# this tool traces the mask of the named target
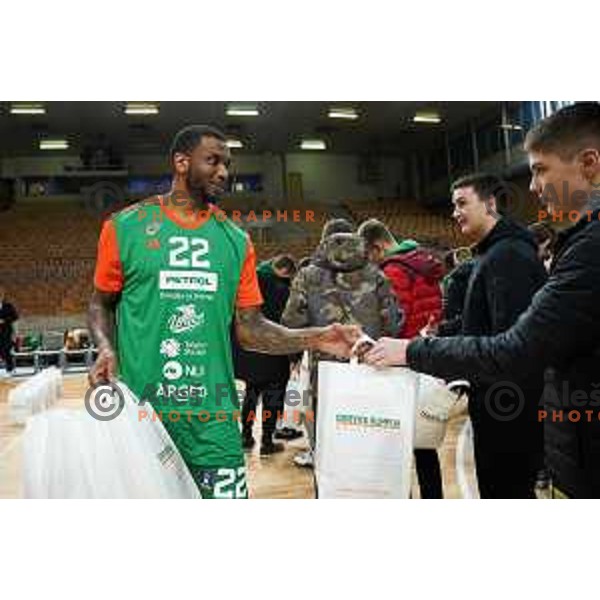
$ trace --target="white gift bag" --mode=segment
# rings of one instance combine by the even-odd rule
[[[319,405],[317,421],[316,473],[319,498],[389,498],[406,499],[410,496],[417,385],[417,375],[407,369],[377,369],[364,365],[328,362],[320,362],[319,367]]]
[[[123,411],[112,421],[95,420],[86,410],[54,410],[42,413],[29,420],[23,439],[23,488],[25,498],[78,499],[144,499],[200,499],[199,492],[180,454],[150,405],[138,406],[136,399],[123,383],[118,383],[123,395]]]

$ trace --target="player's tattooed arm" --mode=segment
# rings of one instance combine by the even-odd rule
[[[98,359],[90,371],[89,377],[90,383],[94,385],[100,382],[113,380],[116,373],[116,358],[113,343],[114,335],[116,306],[119,300],[120,294],[102,292],[95,290],[90,301],[88,312],[88,326],[98,348]]]
[[[355,326],[344,326],[337,324],[326,327],[317,327],[301,329],[289,329],[266,319],[258,306],[236,310],[236,328],[239,342],[245,349],[266,354],[277,355],[286,355],[300,353],[306,350],[314,350],[342,357],[349,357],[352,347],[362,334],[360,328]]]

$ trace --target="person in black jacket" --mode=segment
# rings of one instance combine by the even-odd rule
[[[7,374],[12,375],[15,368],[14,358],[11,351],[13,344],[14,324],[19,318],[15,307],[10,303],[6,301],[4,288],[0,287],[0,357],[5,361]]]
[[[504,390],[497,390],[487,398],[490,404],[498,403],[504,407],[504,418],[508,419],[525,409],[526,400],[519,389],[519,382],[539,377],[540,368],[545,369],[543,403],[538,409],[538,419],[544,423],[546,459],[555,487],[570,498],[600,498],[600,420],[599,416],[600,350],[600,103],[579,103],[564,108],[539,123],[528,133],[525,146],[532,171],[531,190],[538,195],[555,221],[579,219],[559,234],[549,280],[535,296],[529,308],[510,329],[496,336],[424,339],[415,341],[382,339],[364,359],[372,365],[408,364],[411,368],[449,379],[468,373],[479,382],[504,382]],[[512,391],[512,398],[506,399],[507,390]]]
[[[469,283],[475,262],[470,258],[465,260],[457,265],[454,258],[450,273],[446,276],[443,286],[442,320],[438,326],[432,330],[440,336],[447,337],[460,334],[462,330],[463,313],[465,301]],[[452,253],[453,257],[456,255],[456,251]]]
[[[474,259],[463,305],[461,335],[493,335],[508,329],[528,307],[534,294],[545,283],[546,275],[542,262],[537,258],[537,247],[533,235],[520,225],[507,218],[500,218],[502,193],[506,186],[499,178],[484,173],[460,178],[452,187],[455,218],[463,235],[475,242]],[[495,412],[486,409],[485,401],[491,385],[474,382],[468,411],[473,425],[475,460],[481,498],[519,498],[534,497],[536,476],[543,463],[543,439],[541,425],[536,423],[535,404],[543,392],[541,379],[534,384],[522,383],[528,387],[524,392],[531,408],[509,423],[498,419]],[[468,378],[468,368],[461,377]]]
[[[290,364],[288,356],[274,356],[243,350],[239,344],[233,330],[232,335],[232,348],[236,378],[246,381],[246,396],[242,410],[242,427],[243,445],[246,450],[251,450],[255,443],[252,431],[259,400],[262,396],[263,412],[261,455],[267,456],[284,451],[284,445],[273,441],[278,416],[283,412],[285,394],[290,374]],[[296,272],[296,264],[292,257],[283,255],[259,264],[257,271],[259,284],[264,301],[262,311],[266,318],[276,323],[280,322],[289,297],[291,281]]]

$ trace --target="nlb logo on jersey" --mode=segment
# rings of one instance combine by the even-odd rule
[[[217,292],[218,288],[218,273],[195,271],[161,271],[159,286],[161,290],[187,290],[209,292]]]
[[[183,366],[176,361],[170,361],[165,364],[163,368],[163,373],[164,377],[170,381],[178,380],[182,377],[183,373]]]
[[[191,331],[204,324],[205,320],[205,316],[204,313],[196,314],[196,307],[193,305],[180,306],[176,308],[176,313],[171,316],[168,321],[168,325],[171,332],[175,334],[178,334]]]

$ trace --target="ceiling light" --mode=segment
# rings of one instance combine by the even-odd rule
[[[69,148],[68,140],[63,139],[48,139],[39,141],[39,150],[65,150]]]
[[[124,112],[128,115],[155,115],[159,113],[159,109],[158,105],[154,103],[138,102],[128,102],[125,107]]]
[[[515,124],[506,123],[500,125],[500,128],[505,130],[514,131],[522,131],[523,127],[519,125]]]
[[[437,124],[441,123],[441,118],[439,114],[433,113],[418,113],[413,117],[413,122],[418,123],[428,123]]]
[[[245,106],[240,105],[236,106],[228,106],[226,112],[227,116],[237,116],[248,117],[259,116],[260,112],[256,106]]]
[[[11,105],[10,112],[11,114],[22,115],[42,115],[46,113],[45,106],[39,103],[30,104],[20,103],[16,103]]]
[[[328,117],[334,119],[338,119],[355,120],[359,118],[358,112],[353,108],[331,108],[328,113]]]
[[[302,141],[300,146],[302,150],[326,150],[327,148],[325,141],[316,139],[308,139]]]
[[[244,147],[243,143],[240,140],[231,138],[226,140],[226,144],[228,148],[233,149],[240,149]]]

